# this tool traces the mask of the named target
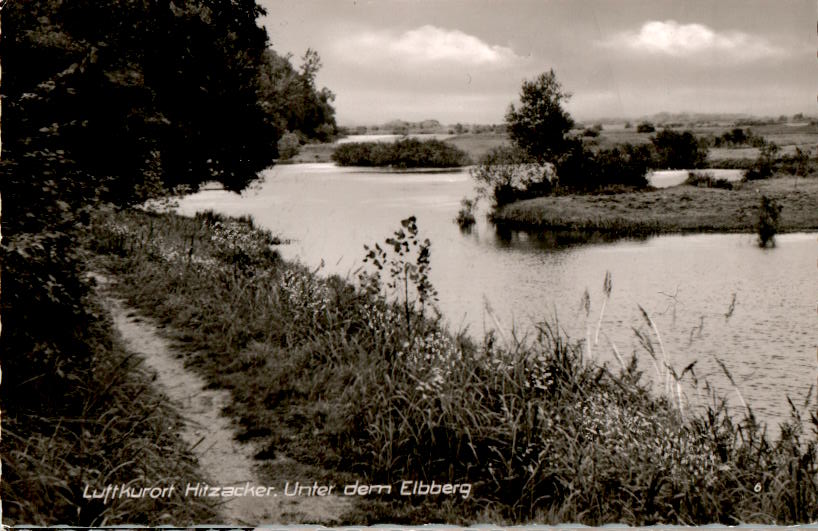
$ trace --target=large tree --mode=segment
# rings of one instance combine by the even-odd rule
[[[526,80],[522,84],[519,109],[511,104],[505,116],[510,139],[530,156],[539,161],[553,161],[561,156],[568,148],[566,136],[574,124],[573,120],[562,106],[570,97],[569,93],[565,92],[552,69],[530,81]]]
[[[312,139],[327,141],[337,134],[337,125],[335,119],[335,111],[332,104],[336,96],[326,87],[318,89],[316,85],[316,77],[321,65],[320,57],[315,50],[308,49],[302,58],[302,67],[298,70],[291,64],[291,55],[281,56],[270,48],[265,55],[265,61],[262,67],[261,98],[263,107],[276,127],[282,134],[286,132],[296,133],[302,140]]]

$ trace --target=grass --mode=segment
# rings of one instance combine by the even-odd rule
[[[474,134],[468,133],[447,138],[445,142],[449,143],[466,152],[469,157],[472,161],[479,161],[492,149],[509,143],[508,136],[504,133],[488,133]]]
[[[331,162],[331,157],[337,146],[337,144],[331,143],[321,143],[319,144],[306,144],[300,147],[299,153],[290,159],[282,163],[290,164],[301,163]]]
[[[154,390],[150,376],[143,371],[139,361],[124,350],[102,308],[89,296],[83,305],[94,317],[84,332],[84,346],[90,353],[89,363],[73,367],[68,362],[61,365],[72,385],[70,393],[33,399],[20,379],[25,372],[21,370],[11,372],[18,378],[4,380],[3,445],[3,476],[2,491],[4,523],[19,526],[68,524],[92,527],[121,524],[159,525],[164,524],[188,525],[216,520],[217,514],[214,503],[177,497],[114,500],[107,503],[82,497],[85,488],[102,490],[108,485],[182,486],[187,482],[203,481],[203,477],[194,459],[176,433],[181,421],[165,399]],[[21,406],[8,393],[21,393],[29,398]],[[59,405],[50,405],[51,399],[59,400]]]
[[[782,177],[750,183],[734,183],[734,190],[703,187],[679,186],[656,190],[629,192],[610,195],[576,195],[543,197],[514,203],[498,209],[493,218],[497,224],[509,229],[522,230],[591,230],[614,233],[624,236],[644,234],[696,232],[755,232],[760,193],[770,197],[783,207],[778,232],[818,230],[818,180]]]
[[[259,442],[266,457],[283,454],[301,463],[310,463],[330,479],[394,485],[404,479],[471,484],[471,496],[410,497],[388,496],[358,500],[358,510],[345,523],[496,523],[675,524],[804,523],[818,518],[818,493],[815,437],[805,434],[795,406],[791,422],[782,425],[780,440],[770,440],[750,412],[744,419],[731,419],[722,400],[713,395],[697,408],[687,408],[678,386],[686,371],[675,371],[649,315],[640,334],[666,391],[658,390],[641,373],[636,361],[621,358],[615,368],[596,362],[599,332],[591,315],[587,342],[566,339],[557,325],[541,324],[525,337],[493,332],[477,343],[443,328],[432,312],[421,313],[407,265],[412,260],[391,253],[391,243],[385,243],[382,269],[372,269],[360,278],[360,289],[339,277],[322,278],[271,253],[272,239],[247,220],[232,220],[211,214],[190,218],[130,211],[98,216],[90,244],[98,255],[95,260],[117,278],[120,294],[161,322],[184,350],[186,363],[202,373],[213,385],[232,390],[232,412],[244,430],[242,437]],[[407,295],[402,300],[413,309],[410,322],[401,303],[386,300],[389,284]],[[237,262],[223,251],[232,247],[243,259]],[[605,294],[611,294],[611,280],[606,277]]]

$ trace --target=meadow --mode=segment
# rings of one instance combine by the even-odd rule
[[[556,323],[542,322],[526,335],[490,333],[477,342],[444,328],[434,310],[435,293],[427,278],[434,261],[426,242],[417,241],[415,220],[406,218],[391,236],[362,250],[370,267],[355,279],[327,278],[277,257],[275,237],[256,228],[250,218],[232,219],[206,212],[193,218],[131,210],[98,214],[87,242],[95,266],[113,276],[116,291],[140,311],[155,318],[175,342],[188,365],[218,387],[231,390],[234,403],[229,412],[243,429],[240,437],[264,448],[259,459],[286,456],[323,478],[395,485],[406,479],[471,485],[470,496],[404,497],[394,495],[360,500],[344,523],[496,523],[673,524],[804,523],[818,518],[818,448],[815,435],[806,432],[801,411],[815,409],[813,397],[798,397],[778,439],[772,440],[747,407],[743,418],[731,418],[722,399],[705,387],[705,400],[693,408],[681,390],[693,367],[675,367],[664,351],[659,331],[645,312],[644,352],[653,362],[658,389],[640,371],[638,361],[618,355],[614,366],[597,362],[599,326],[590,314],[587,342],[566,338]],[[604,283],[606,298],[615,287],[608,276]]]
[[[492,218],[498,225],[517,230],[578,230],[606,232],[623,236],[668,233],[703,232],[754,232],[758,218],[759,198],[764,195],[774,199],[783,207],[779,228],[779,232],[792,232],[818,229],[818,180],[792,177],[782,177],[759,181],[735,183],[732,189],[685,185],[646,191],[630,191],[611,194],[583,195],[578,194],[546,196],[505,205],[492,214]]]

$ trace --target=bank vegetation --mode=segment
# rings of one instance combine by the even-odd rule
[[[390,237],[361,249],[367,267],[355,279],[325,278],[276,256],[274,238],[247,219],[231,219],[208,213],[191,218],[125,210],[98,216],[87,241],[98,262],[117,281],[117,291],[139,310],[159,320],[184,351],[185,361],[215,386],[230,390],[235,404],[229,410],[245,430],[243,436],[261,446],[265,455],[284,454],[327,471],[330,477],[354,478],[362,484],[397,484],[404,480],[471,485],[470,496],[403,497],[395,493],[357,501],[358,509],[346,518],[347,523],[491,522],[667,524],[756,523],[784,524],[813,521],[818,515],[818,445],[807,427],[814,399],[793,396],[792,419],[780,426],[780,438],[773,440],[748,408],[738,419],[729,414],[724,400],[708,391],[701,403],[688,402],[683,391],[691,384],[693,367],[674,366],[648,313],[639,331],[645,350],[631,358],[617,353],[617,363],[599,363],[598,352],[610,345],[576,341],[563,335],[556,323],[543,322],[524,338],[498,330],[476,340],[447,330],[434,311],[435,290],[428,280],[434,254],[433,242],[417,240],[417,220],[406,218]],[[655,360],[655,371],[643,374],[637,355]],[[615,279],[605,278],[605,298],[615,289]],[[588,306],[589,327],[598,325]]]

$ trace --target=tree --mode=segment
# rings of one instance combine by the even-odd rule
[[[575,122],[562,106],[570,97],[570,93],[564,92],[552,68],[549,72],[541,74],[532,81],[525,80],[522,85],[520,96],[520,108],[510,105],[505,117],[510,138],[520,148],[533,158],[541,162],[552,161],[564,153],[567,147],[566,136]]]
[[[261,101],[268,119],[282,135],[286,131],[293,131],[304,141],[312,139],[327,141],[337,134],[337,125],[335,119],[335,111],[332,104],[336,96],[325,87],[318,90],[316,86],[316,76],[321,66],[321,59],[315,50],[308,49],[302,58],[302,66],[298,71],[292,66],[290,54],[282,57],[269,48],[265,54],[261,72]]]
[[[666,129],[658,133],[651,140],[656,151],[656,166],[660,168],[675,169],[683,169],[698,168],[703,165],[707,157],[707,150],[699,142],[691,132],[687,131],[680,133]]]
[[[61,472],[87,469],[92,455],[72,442],[86,439],[86,423],[52,423],[48,419],[81,418],[90,413],[83,394],[93,388],[95,361],[107,348],[106,326],[95,305],[88,305],[89,283],[85,273],[85,255],[76,237],[88,228],[89,213],[106,202],[126,207],[163,194],[179,184],[194,189],[203,181],[218,180],[231,190],[241,190],[272,162],[280,131],[263,106],[260,80],[268,43],[266,32],[255,22],[264,11],[252,0],[212,1],[180,0],[29,0],[3,3],[0,54],[2,61],[2,156],[0,162],[0,194],[3,200],[2,241],[0,248],[2,332],[0,343],[3,370],[15,376],[1,386],[4,430],[10,425],[27,437],[4,438],[4,454],[25,456],[22,467],[4,458],[0,493],[8,521],[45,523],[70,522],[89,526],[105,508],[66,489]],[[54,456],[42,455],[62,440],[78,450],[71,461],[52,466]],[[138,464],[122,463],[123,470],[141,474]],[[47,447],[35,442],[49,440]]]
[[[552,182],[555,176],[553,166],[547,163],[533,162],[529,155],[516,146],[503,145],[492,149],[482,157],[479,163],[470,169],[471,176],[477,183],[478,196],[489,198],[495,208],[516,201],[549,194],[552,189]]]

